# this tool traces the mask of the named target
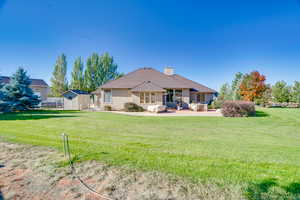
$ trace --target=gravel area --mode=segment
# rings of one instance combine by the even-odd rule
[[[78,199],[91,200],[102,200],[104,199],[86,189],[70,172],[69,168],[66,164],[64,156],[54,149],[43,147],[3,142],[0,137],[0,200],[16,200],[20,199],[25,200],[29,199],[38,200]],[[220,188],[215,185],[198,185],[192,184],[154,172],[142,172],[124,168],[108,166],[95,161],[88,161],[75,164],[76,170],[82,180],[98,192],[112,199],[140,200],[147,199],[152,200],[159,199],[163,200],[190,199],[204,199],[208,200],[213,199],[242,199],[240,192],[240,188],[236,186],[225,188]]]

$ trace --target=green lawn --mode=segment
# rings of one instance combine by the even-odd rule
[[[235,184],[261,181],[273,179],[284,185],[300,182],[300,109],[260,109],[257,117],[243,118],[199,117],[138,117],[121,115],[109,113],[58,111],[40,111],[27,113],[5,114],[0,114],[0,135],[11,141],[39,145],[52,146],[62,150],[60,133],[70,134],[71,148],[82,160],[89,159],[96,159],[114,165],[123,165],[144,170],[155,170],[185,177],[194,181],[211,182],[222,184]]]

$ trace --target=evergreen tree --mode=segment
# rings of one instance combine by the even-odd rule
[[[218,100],[232,100],[232,92],[229,84],[227,83],[226,83],[222,85],[219,93]]]
[[[231,88],[232,94],[232,99],[235,100],[239,100],[241,99],[240,90],[240,86],[243,79],[243,74],[240,72],[239,72],[235,74],[235,78],[232,82]]]
[[[83,69],[84,67],[82,62],[81,57],[80,57],[75,60],[75,61],[73,69],[71,76],[72,76],[71,83],[70,85],[71,89],[76,89],[83,90],[84,88],[84,78]]]
[[[61,56],[59,56],[57,60],[54,68],[53,75],[51,79],[52,84],[51,87],[51,91],[53,96],[61,96],[62,94],[63,93],[68,90],[68,84],[66,76],[67,70],[67,64],[66,57],[63,53]]]
[[[293,86],[292,89],[291,96],[291,100],[296,103],[300,103],[300,83],[299,81],[295,81]]]
[[[40,102],[40,100],[38,96],[34,94],[31,88],[29,87],[31,82],[26,72],[23,68],[19,68],[16,72],[11,78],[10,82],[2,87],[1,89],[2,95],[2,103],[6,106],[2,108],[5,111],[22,111],[31,109],[36,107]]]
[[[290,88],[285,81],[279,81],[275,83],[275,84],[272,88],[272,95],[274,98],[276,102],[281,102],[279,103],[288,102],[290,101],[291,92],[290,94]]]
[[[4,103],[5,95],[2,89],[4,86],[4,84],[0,83],[0,112],[6,111],[5,110],[7,106],[5,102]]]

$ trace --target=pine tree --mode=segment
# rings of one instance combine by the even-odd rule
[[[61,96],[62,94],[63,93],[68,90],[68,84],[66,76],[67,70],[67,64],[66,57],[63,53],[61,56],[59,56],[57,60],[54,68],[53,75],[51,79],[52,84],[51,87],[52,95],[55,96]]]
[[[218,100],[232,100],[232,92],[229,84],[227,83],[226,83],[221,86],[218,98]]]
[[[22,68],[19,68],[16,72],[11,78],[10,82],[2,87],[1,89],[3,96],[2,95],[2,100],[5,105],[4,111],[22,111],[31,109],[36,107],[40,102],[40,100],[38,96],[34,94],[31,88],[29,87],[31,83],[26,71]]]
[[[241,99],[240,92],[240,88],[239,88],[241,84],[243,78],[243,74],[240,72],[239,72],[235,74],[235,78],[232,82],[231,88],[232,94],[232,99],[235,100],[239,100]]]
[[[70,85],[71,89],[76,89],[83,90],[84,88],[84,78],[83,69],[84,67],[82,62],[81,57],[80,57],[76,59],[74,65],[72,75],[71,73],[72,78],[71,83]]]

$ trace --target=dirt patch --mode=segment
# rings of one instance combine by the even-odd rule
[[[55,150],[50,148],[9,143],[0,141],[0,199],[9,200],[28,199],[41,200],[74,199],[97,200],[103,200],[103,199],[85,188],[70,172],[69,167],[61,167],[57,164],[64,161],[64,156]],[[137,200],[150,200],[203,199],[208,200],[243,199],[241,195],[241,189],[237,186],[231,186],[227,188],[221,188],[212,184],[201,185],[203,184],[191,184],[181,180],[177,180],[155,172],[144,172],[136,171],[125,168],[118,168],[105,165],[95,161],[89,161],[75,164],[76,170],[82,180],[98,192],[112,199]]]

